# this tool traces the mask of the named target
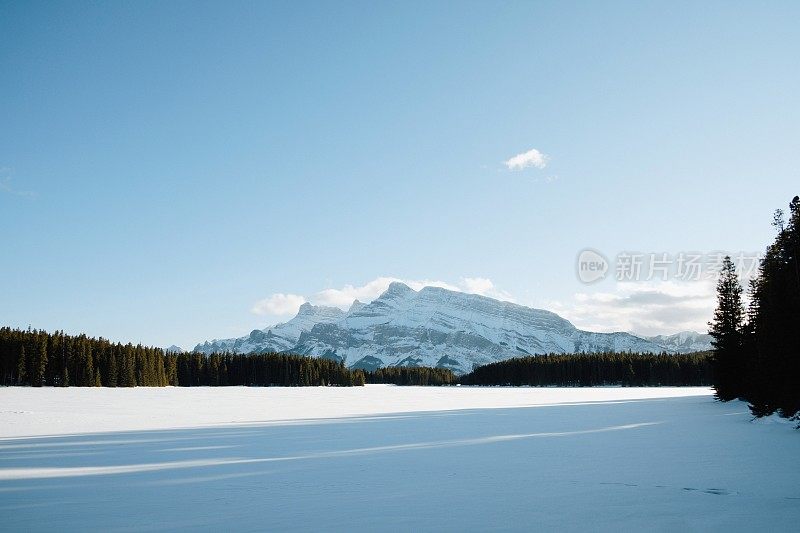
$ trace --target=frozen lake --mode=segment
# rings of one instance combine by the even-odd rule
[[[439,388],[371,386],[360,388],[206,388],[62,389],[0,388],[0,530],[309,530],[529,530],[533,529],[610,530],[795,530],[800,520],[800,432],[774,420],[752,423],[744,403],[719,404],[706,388]]]

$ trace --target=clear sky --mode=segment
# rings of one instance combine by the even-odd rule
[[[189,347],[204,339],[236,336],[287,318],[303,300],[344,305],[353,297],[371,298],[392,278],[423,284],[426,280],[555,310],[583,327],[670,333],[708,321],[708,283],[620,282],[610,277],[588,286],[576,276],[576,254],[589,246],[613,260],[620,252],[761,251],[772,237],[771,214],[800,192],[800,2],[56,2],[0,1],[0,312],[0,324],[81,332],[117,340]]]

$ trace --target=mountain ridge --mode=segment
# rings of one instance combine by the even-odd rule
[[[692,332],[646,337],[623,332],[601,333],[580,330],[566,319],[550,311],[532,308],[483,296],[427,286],[416,291],[401,282],[393,282],[379,297],[369,303],[354,301],[348,310],[304,303],[295,317],[284,323],[237,338],[207,341],[196,346],[195,351],[204,353],[225,352],[246,353],[287,352],[339,360],[350,367],[371,370],[385,366],[435,366],[449,368],[458,373],[468,372],[475,366],[525,355],[609,351],[626,351],[682,353],[704,345],[703,335]]]

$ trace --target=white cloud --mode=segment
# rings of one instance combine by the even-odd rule
[[[687,330],[707,332],[707,322],[711,318],[716,302],[714,283],[695,282],[685,283],[666,281],[668,282],[617,283],[615,292],[583,292],[575,294],[571,302],[547,302],[546,307],[570,320],[579,328],[592,331],[627,331],[645,335],[669,334]]]
[[[355,286],[350,284],[346,285],[341,288],[331,288],[323,290],[315,294],[312,299],[315,304],[345,308],[352,304],[353,301],[357,299],[363,302],[369,302],[376,298],[387,289],[390,283],[401,280],[396,278],[384,277],[379,277],[360,286]]]
[[[261,315],[273,315],[278,316],[293,315],[297,313],[300,306],[307,301],[303,296],[291,294],[276,293],[267,298],[261,300],[255,303],[251,310],[254,314]]]
[[[460,285],[462,292],[464,292],[486,296],[500,300],[514,302],[516,301],[508,292],[498,289],[490,279],[477,277],[473,278],[464,277],[461,281]]]
[[[465,288],[465,292],[480,294],[482,294],[493,289],[494,285],[490,279],[477,277],[475,278],[465,278],[462,279],[462,283]]]
[[[543,169],[547,164],[549,157],[545,154],[536,149],[532,149],[526,152],[518,154],[505,161],[504,164],[508,170],[517,171],[532,167]]]
[[[451,283],[439,280],[422,280],[404,279],[393,277],[381,276],[359,286],[348,284],[340,288],[327,288],[312,295],[307,298],[301,295],[277,293],[256,303],[252,308],[252,312],[259,315],[275,315],[279,316],[296,314],[300,306],[307,301],[317,305],[337,307],[347,310],[356,299],[365,303],[371,302],[385,292],[392,282],[402,282],[417,291],[427,286],[441,287],[449,290],[482,295],[506,301],[514,301],[513,297],[508,293],[497,288],[490,279],[477,277],[464,277],[457,283]]]

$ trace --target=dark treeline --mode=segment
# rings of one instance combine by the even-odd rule
[[[168,364],[174,363],[176,367],[177,385],[184,386],[323,386],[331,385],[344,386],[360,386],[366,384],[363,370],[351,370],[345,367],[343,363],[327,359],[280,354],[218,354],[206,355],[198,353],[166,354]]]
[[[784,220],[784,212],[777,210],[772,221],[777,233],[774,241],[767,249],[759,265],[758,275],[750,283],[748,292],[750,301],[746,310],[742,298],[743,291],[733,262],[726,256],[717,286],[718,303],[709,332],[714,338],[714,352],[715,386],[718,398],[723,401],[739,398],[749,402],[753,414],[760,417],[777,412],[782,416],[791,417],[800,414],[800,198],[796,197],[790,202],[788,222]]]
[[[595,386],[612,385],[635,386],[702,386],[712,384],[710,357],[708,352],[677,355],[641,353],[554,354],[516,358],[478,367],[460,379],[462,384],[469,385],[554,386]]]
[[[342,363],[325,359],[279,354],[261,354],[249,355],[217,354],[208,356],[197,353],[165,353],[162,349],[129,344],[112,343],[106,339],[66,335],[62,332],[50,333],[37,330],[22,330],[0,327],[0,384],[34,386],[97,386],[120,387],[149,386],[223,386],[228,385],[281,386],[328,385],[346,386],[363,385],[366,379],[362,370],[348,370]]]
[[[0,383],[6,385],[53,386],[118,386],[122,387],[145,386],[162,386],[174,384],[174,377],[167,372],[164,353],[161,349],[129,344],[112,343],[105,339],[90,338],[85,335],[71,336],[61,332],[49,333],[37,330],[20,330],[3,327],[0,331]]]
[[[365,374],[366,383],[381,383],[407,386],[412,385],[430,386],[449,385],[457,383],[458,379],[452,371],[448,369],[424,367],[387,367],[368,372]]]

